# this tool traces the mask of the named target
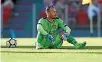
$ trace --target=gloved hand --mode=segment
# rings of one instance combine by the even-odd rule
[[[50,41],[52,44],[54,41],[54,37],[53,39],[52,35],[48,34],[46,36]]]
[[[63,40],[67,40],[67,39],[69,35],[68,33],[64,33],[61,37]]]

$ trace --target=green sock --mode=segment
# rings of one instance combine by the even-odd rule
[[[70,35],[67,37],[67,41],[72,44],[74,45],[78,42],[74,39],[74,37]]]

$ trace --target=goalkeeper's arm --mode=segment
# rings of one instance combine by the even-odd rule
[[[59,28],[60,26],[63,30],[64,28],[64,31],[70,34],[71,30],[66,24],[65,25],[61,19],[60,18],[58,22],[59,24]]]
[[[66,32],[70,34],[71,30],[67,25],[64,27],[64,28]]]
[[[37,24],[37,28],[38,32],[39,32],[44,35],[47,35],[48,34],[43,28],[41,24],[39,24],[41,23]]]
[[[52,35],[48,34],[43,28],[41,24],[37,24],[37,28],[38,32],[39,32],[44,35],[48,38],[50,38],[48,39],[52,42],[54,42],[54,37],[53,39]]]

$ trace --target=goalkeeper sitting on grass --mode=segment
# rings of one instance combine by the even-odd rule
[[[47,17],[43,18],[40,19],[37,25],[38,35],[37,36],[36,49],[40,49],[45,48],[43,49],[48,48],[61,48],[62,46],[63,40],[68,40],[66,41],[74,45],[76,47],[74,48],[81,49],[79,48],[84,48],[86,44],[86,42],[80,43],[77,42],[73,37],[73,35],[72,37],[70,33],[71,31],[71,30],[68,26],[64,24],[62,20],[60,18],[56,17],[56,10],[54,6],[50,6],[46,7],[46,13]]]

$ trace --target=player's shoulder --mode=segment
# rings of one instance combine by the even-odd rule
[[[38,20],[41,21],[48,19],[47,18],[47,17],[43,17]]]
[[[47,17],[43,17],[41,18],[40,18],[38,23],[44,23]]]

